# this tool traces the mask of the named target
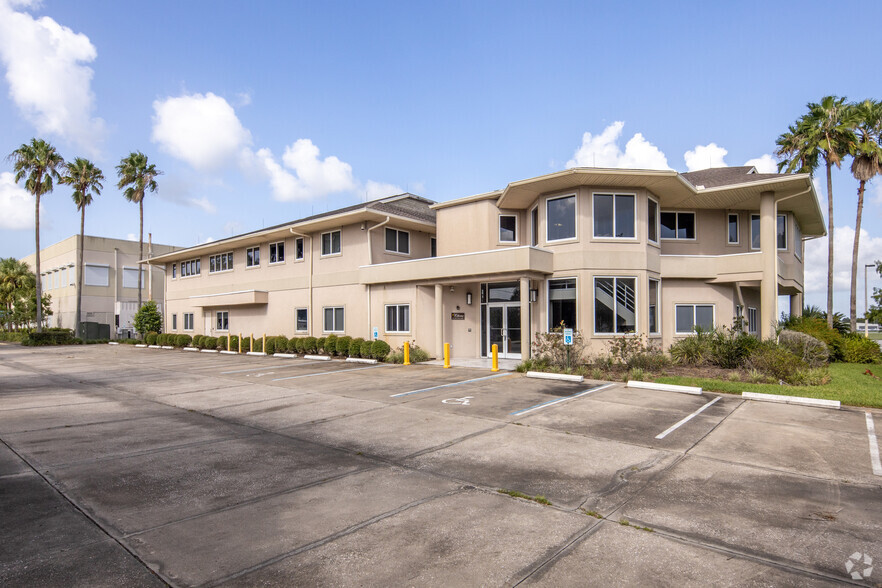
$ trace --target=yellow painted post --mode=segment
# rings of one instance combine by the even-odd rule
[[[227,340],[227,350],[228,352],[231,351],[231,336],[228,331]]]
[[[249,352],[253,352],[253,348],[254,338],[253,331],[250,336],[249,343]]]
[[[406,365],[410,365],[410,349],[409,342],[405,340],[403,349],[404,357],[403,364]]]
[[[499,372],[498,361],[498,344],[493,344],[491,348],[492,352],[492,363],[491,372]]]
[[[262,339],[262,345],[261,352],[266,353],[266,335],[264,332]]]
[[[241,332],[239,333],[238,342],[238,353],[241,354],[242,352],[242,341],[243,337]]]
[[[451,368],[450,361],[450,343],[444,343],[444,363],[443,368]]]

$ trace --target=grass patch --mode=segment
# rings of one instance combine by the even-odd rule
[[[602,519],[604,518],[601,514],[596,511],[591,510],[587,510],[583,508],[580,508],[581,512],[589,516],[591,516],[598,519]]]
[[[649,532],[654,532],[653,528],[642,526],[636,525],[631,523],[626,519],[623,518],[618,521],[620,525],[629,527]]]
[[[675,376],[658,376],[655,381],[661,383],[694,386],[699,386],[706,390],[711,391],[738,394],[745,391],[833,400],[838,400],[845,405],[882,408],[882,367],[878,364],[859,364],[833,363],[829,365],[831,379],[829,383],[816,386],[785,386],[773,384],[756,384],[704,378]],[[868,369],[881,379],[864,374]]]
[[[516,491],[502,489],[498,489],[497,492],[511,496],[511,497],[520,498],[533,501],[541,504],[549,506],[553,504],[543,496],[539,495],[535,496],[530,496],[520,492]]]

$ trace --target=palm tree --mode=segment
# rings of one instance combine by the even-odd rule
[[[100,195],[100,190],[104,188],[101,182],[105,179],[101,170],[90,161],[79,157],[73,161],[65,164],[66,172],[60,182],[72,186],[74,190],[72,198],[81,214],[80,225],[80,238],[78,243],[77,260],[77,276],[76,281],[77,295],[75,319],[75,329],[77,336],[81,336],[81,315],[83,268],[85,207],[92,203],[93,195]]]
[[[11,257],[0,259],[0,301],[5,307],[5,312],[2,324],[11,326],[14,315],[14,307],[23,302],[27,291],[35,287],[35,277],[26,263]]]
[[[807,173],[812,174],[817,167],[819,162],[818,150],[808,142],[808,124],[807,117],[803,116],[795,125],[790,125],[787,132],[780,135],[776,141],[776,156],[781,160],[778,164],[778,172],[795,173]]]
[[[147,191],[154,192],[158,189],[155,178],[163,173],[156,169],[154,164],[148,164],[148,157],[140,152],[132,152],[128,157],[121,159],[120,164],[116,167],[119,178],[118,188],[125,188],[124,195],[128,201],[138,203],[140,216],[139,233],[139,259],[143,259],[143,200]],[[138,271],[138,310],[142,304],[142,272]]]
[[[26,178],[25,189],[35,196],[35,241],[36,245],[35,262],[35,277],[36,299],[41,301],[42,295],[42,286],[40,260],[40,196],[53,190],[53,179],[58,180],[60,176],[57,170],[64,165],[63,159],[53,146],[44,140],[33,138],[30,144],[24,143],[7,157],[14,163],[15,179],[17,184],[22,178]],[[36,332],[42,332],[42,307],[38,304],[36,310]]]
[[[876,176],[882,174],[882,114],[882,103],[871,100],[866,100],[853,106],[856,125],[857,140],[853,145],[851,151],[853,158],[851,169],[852,174],[859,182],[856,220],[852,259],[850,293],[850,327],[853,332],[856,327],[856,300],[858,256],[863,204],[866,183]]]

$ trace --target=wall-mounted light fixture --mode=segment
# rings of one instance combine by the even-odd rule
[[[454,293],[455,289],[454,286],[451,286],[450,288],[450,292],[453,293]]]
[[[536,302],[538,299],[538,290],[536,289],[530,289],[529,294],[529,298],[530,302]]]
[[[467,292],[466,295],[466,304],[468,305],[472,305],[472,294],[471,292]]]

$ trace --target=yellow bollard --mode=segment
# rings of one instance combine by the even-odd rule
[[[443,368],[451,368],[450,361],[450,343],[444,343],[444,363]]]
[[[409,342],[405,340],[403,350],[404,356],[403,365],[410,365],[410,349]]]
[[[265,333],[263,334],[262,343],[261,352],[266,353],[266,335]]]
[[[227,339],[227,350],[228,352],[231,351],[231,336],[228,332]]]
[[[493,344],[491,348],[492,352],[492,363],[491,372],[499,372],[498,363],[498,344]]]
[[[238,339],[238,353],[241,354],[242,352],[242,334],[240,331]]]
[[[253,331],[250,336],[249,345],[249,352],[253,352],[253,348],[254,338]]]

